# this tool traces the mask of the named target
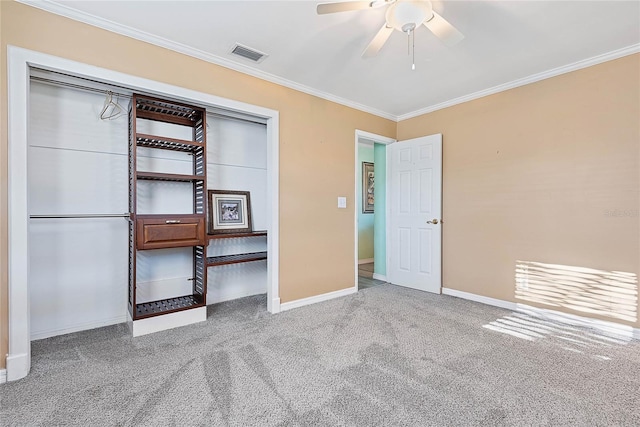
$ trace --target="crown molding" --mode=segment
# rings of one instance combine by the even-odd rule
[[[371,107],[289,80],[230,60],[189,46],[124,25],[84,12],[69,7],[49,0],[15,0],[20,3],[112,32],[155,45],[220,66],[267,81],[339,104],[397,122],[397,116],[381,110]]]
[[[553,77],[571,72],[640,52],[640,43],[612,51],[563,66],[535,74],[529,76],[453,99],[404,114],[398,116],[396,121],[402,121],[459,104],[529,84]]]
[[[15,0],[21,3],[30,6],[55,14],[161,47],[248,75],[295,90],[393,121],[398,122],[487,96],[595,65],[640,52],[640,43],[636,44],[535,74],[473,93],[422,108],[405,114],[397,115],[371,107],[265,72],[195,48],[90,14],[69,7],[49,0]]]

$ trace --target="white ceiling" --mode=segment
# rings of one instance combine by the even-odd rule
[[[509,87],[558,73],[558,68],[580,63],[566,70],[640,50],[640,1],[515,1],[478,0],[474,1],[433,1],[433,8],[467,37],[455,47],[447,48],[422,25],[415,34],[416,70],[412,71],[406,35],[396,30],[376,57],[363,59],[360,55],[384,22],[384,9],[372,9],[317,16],[315,1],[51,1],[26,3],[187,53],[390,118],[404,118],[450,104],[473,94],[493,92],[497,86]],[[228,54],[235,42],[268,53],[269,57],[258,65]],[[602,55],[608,55],[600,59],[582,62]]]

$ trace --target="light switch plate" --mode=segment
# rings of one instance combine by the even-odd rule
[[[347,201],[346,197],[338,197],[338,208],[346,208],[347,206]]]

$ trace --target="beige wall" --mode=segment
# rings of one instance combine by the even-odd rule
[[[6,88],[5,63],[7,44],[42,52],[134,75],[277,110],[280,114],[280,301],[285,302],[338,290],[353,286],[354,268],[354,210],[354,146],[355,128],[391,137],[395,137],[396,123],[315,97],[151,45],[70,20],[13,2],[1,1],[2,88]],[[7,173],[6,153],[7,149],[6,114],[2,114],[0,200],[2,214],[0,242],[2,272],[0,290],[2,307],[0,311],[0,355],[7,353],[7,309],[6,304],[7,282]],[[349,197],[348,209],[336,209],[337,195]],[[6,94],[2,90],[2,112],[6,111]],[[319,263],[332,268],[308,268]],[[0,357],[0,368],[5,366],[4,357]]]
[[[443,133],[443,283],[445,287],[509,301],[526,302],[515,298],[515,268],[518,261],[538,262],[638,274],[640,258],[639,200],[640,92],[640,55],[637,54],[399,122],[397,138],[401,140],[434,133]],[[628,323],[640,328],[640,321]]]

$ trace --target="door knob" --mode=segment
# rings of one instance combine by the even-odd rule
[[[438,224],[439,222],[439,220],[438,219],[435,219],[428,221],[425,223],[432,224]]]

